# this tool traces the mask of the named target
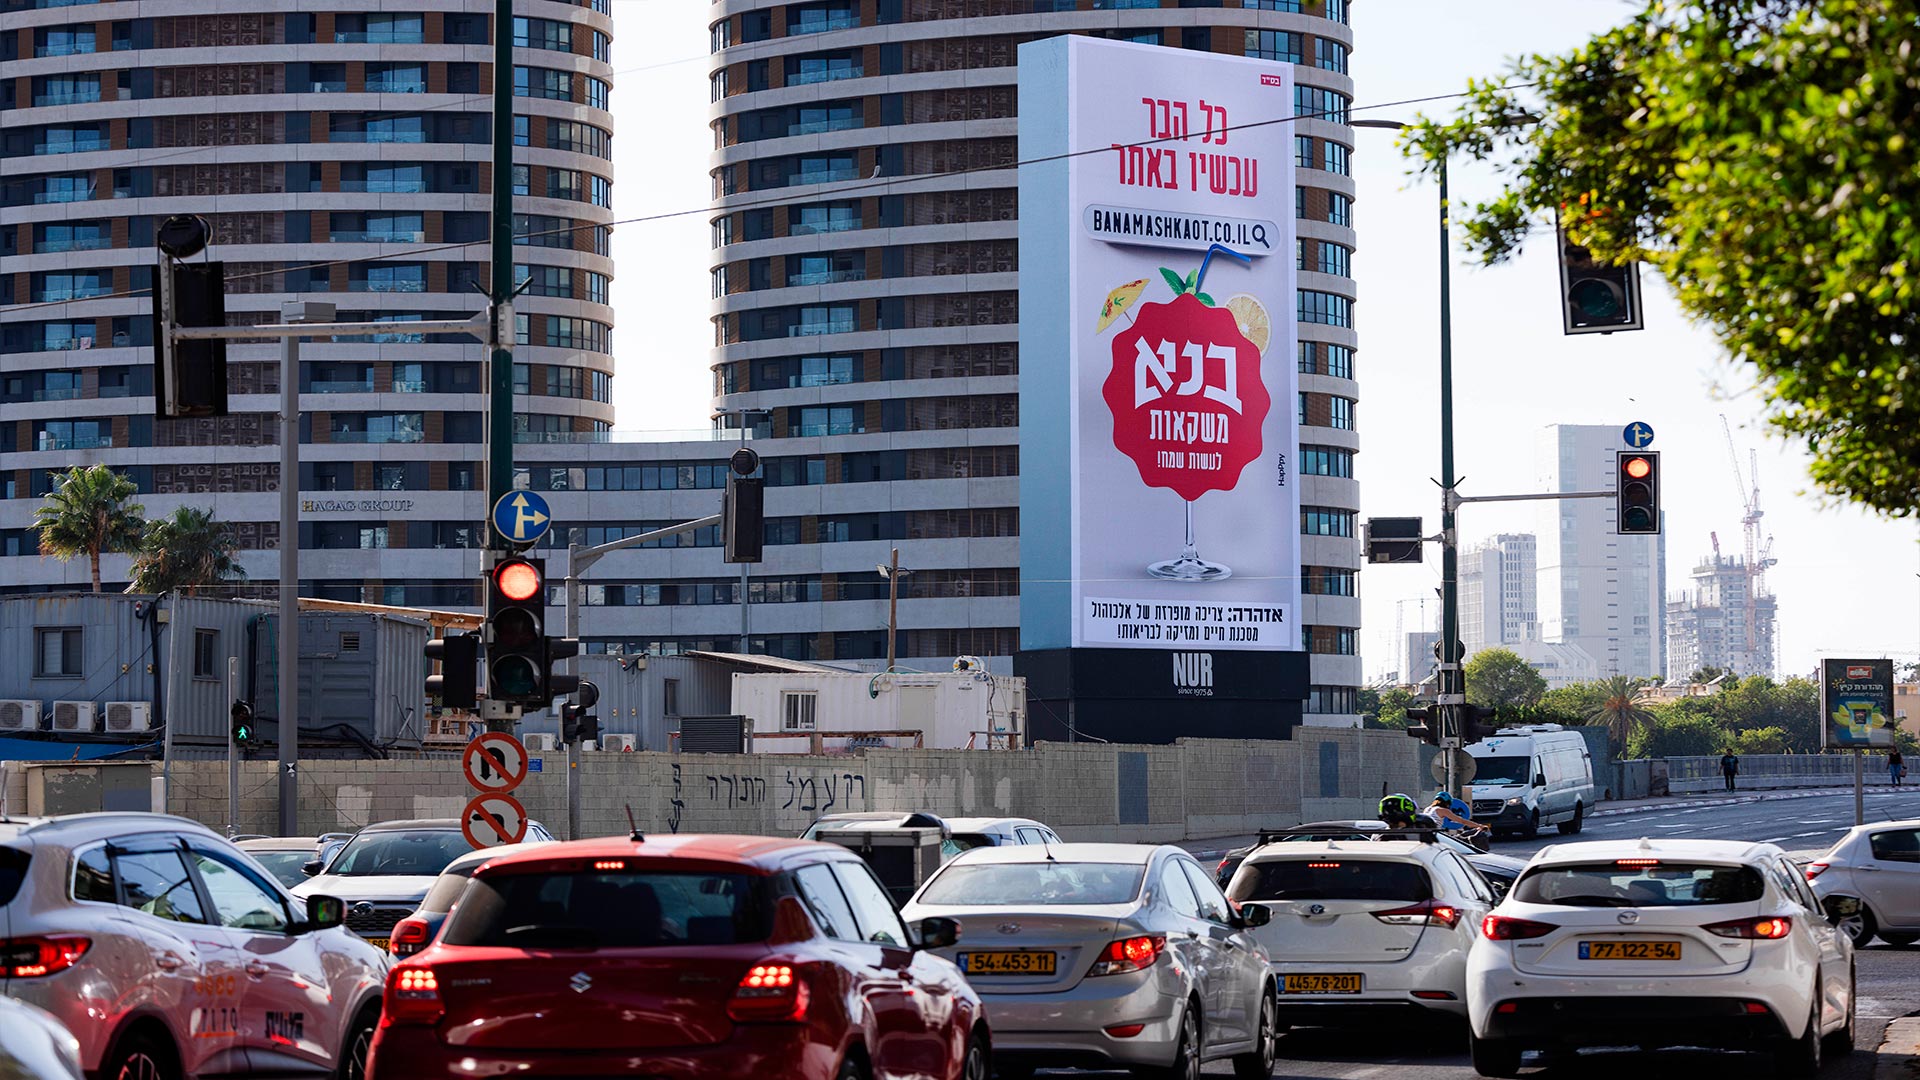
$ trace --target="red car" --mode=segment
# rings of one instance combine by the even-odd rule
[[[960,928],[952,919],[929,918],[910,931],[867,865],[846,848],[807,841],[740,836],[637,837],[544,844],[502,855],[479,868],[434,944],[391,968],[368,1069],[369,1080],[428,1080],[483,1077],[644,1077],[648,1080],[766,1077],[831,1080],[902,1077],[984,1080],[989,1076],[989,1031],[979,999],[956,967],[927,950],[953,945]]]

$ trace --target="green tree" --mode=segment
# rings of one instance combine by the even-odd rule
[[[1381,690],[1363,689],[1360,696],[1363,719],[1379,727],[1404,730],[1407,722],[1406,711],[1413,700],[1413,695],[1407,690],[1397,687],[1391,687]]]
[[[1790,744],[1788,733],[1779,726],[1740,730],[1732,736],[1731,743],[1734,752],[1739,755],[1766,754],[1783,754],[1789,752]]]
[[[1648,681],[1630,676],[1613,676],[1592,684],[1598,694],[1587,715],[1590,722],[1603,724],[1610,729],[1615,748],[1629,749],[1633,746],[1632,737],[1635,733],[1650,726],[1655,718],[1649,707]]]
[[[1537,705],[1547,691],[1546,681],[1534,668],[1513,651],[1502,648],[1486,648],[1476,653],[1465,663],[1465,676],[1468,699],[1475,704],[1492,706],[1504,709]]]
[[[1627,745],[1628,756],[1632,758],[1661,758],[1681,756],[1708,756],[1721,754],[1728,741],[1728,733],[1709,716],[1679,713],[1671,716],[1662,716],[1649,725],[1635,729]]]
[[[203,587],[246,578],[235,557],[236,547],[228,524],[214,520],[211,509],[179,507],[169,516],[148,522],[133,562],[132,581],[127,592],[161,594],[180,589],[194,595]]]
[[[40,549],[64,562],[85,554],[89,560],[92,592],[101,592],[101,555],[106,552],[130,551],[140,539],[142,506],[128,502],[138,490],[132,482],[105,465],[76,466],[54,477],[53,486],[35,512],[32,528],[37,530]]]
[[[1913,345],[1920,337],[1920,204],[1915,87],[1920,85],[1920,23],[1911,0],[1642,0],[1638,15],[1563,55],[1530,55],[1511,61],[1507,83],[1473,82],[1465,105],[1451,122],[1425,121],[1406,133],[1407,150],[1427,172],[1450,155],[1499,160],[1507,190],[1467,214],[1468,245],[1490,263],[1506,259],[1559,207],[1587,208],[1566,217],[1570,235],[1603,260],[1643,259],[1669,281],[1685,314],[1711,327],[1731,356],[1754,364],[1770,405],[1772,423],[1812,452],[1811,474],[1824,490],[1900,517],[1920,509],[1920,395],[1914,392]]]

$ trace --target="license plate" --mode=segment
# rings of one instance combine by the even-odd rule
[[[1362,976],[1358,974],[1288,974],[1282,976],[1282,994],[1359,994],[1362,989]]]
[[[384,952],[390,951],[390,938],[380,937],[382,938],[370,938],[364,939],[370,944]]]
[[[977,951],[957,954],[963,972],[972,975],[1055,975],[1057,956],[1054,952],[1031,951]]]
[[[1578,955],[1581,960],[1634,960],[1677,961],[1681,959],[1681,943],[1676,941],[1583,941],[1578,942]]]

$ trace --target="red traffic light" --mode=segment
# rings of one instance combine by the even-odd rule
[[[1621,465],[1622,471],[1628,476],[1634,479],[1645,479],[1652,471],[1651,461],[1643,457],[1632,457],[1624,460]]]
[[[542,584],[540,572],[529,563],[521,561],[511,561],[500,564],[494,571],[495,585],[500,595],[510,601],[521,602],[534,598],[539,594]]]

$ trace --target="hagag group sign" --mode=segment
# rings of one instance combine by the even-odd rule
[[[1073,36],[1030,43],[1020,47],[1020,144],[1021,172],[1022,648],[1299,649],[1299,502],[1297,484],[1296,252],[1292,124],[1293,94],[1290,65]]]

